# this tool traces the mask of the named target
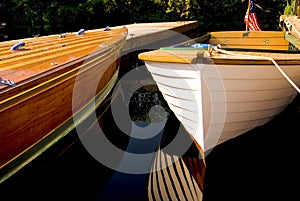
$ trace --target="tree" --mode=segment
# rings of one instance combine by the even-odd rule
[[[23,37],[29,37],[36,34],[43,35],[71,31],[76,31],[82,28],[88,29],[109,26],[121,25],[138,22],[156,22],[167,21],[190,20],[198,20],[200,33],[204,33],[208,31],[229,30],[245,30],[243,19],[248,5],[248,0],[151,0],[75,0],[71,1],[67,0],[3,0],[0,4],[0,16],[2,19],[6,18],[9,35],[11,39]],[[287,0],[252,0],[262,8],[257,10],[258,20],[263,30],[274,30],[279,28],[279,21],[280,15],[282,15],[287,4]],[[288,2],[292,4],[295,0],[288,0]]]
[[[293,0],[294,4],[293,9],[293,15],[297,15],[299,11],[298,12],[299,0]]]
[[[196,6],[198,6],[198,4],[196,0],[154,0],[154,1],[162,6],[167,14],[172,14],[170,15],[176,16],[177,20],[185,20],[190,19],[191,15],[191,9]]]

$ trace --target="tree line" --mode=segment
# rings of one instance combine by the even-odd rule
[[[89,29],[102,28],[108,26],[124,25],[133,23],[148,22],[174,21],[187,20],[197,20],[199,24],[199,32],[204,33],[209,31],[226,30],[244,30],[245,26],[243,21],[249,0],[71,0],[5,0],[1,0],[0,5],[0,23],[6,27],[2,26],[2,32],[5,31],[10,39],[29,37],[36,35],[45,35],[76,31],[82,28]],[[292,3],[291,0],[253,0],[259,7],[257,11],[258,20],[263,30],[274,30],[279,29],[279,17],[283,14],[286,7]]]

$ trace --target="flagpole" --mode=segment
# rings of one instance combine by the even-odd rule
[[[248,31],[249,23],[249,19],[250,5],[250,0],[248,2],[248,6],[246,14],[247,16],[246,27],[246,31]]]

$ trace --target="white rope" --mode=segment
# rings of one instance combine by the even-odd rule
[[[287,80],[294,88],[298,93],[300,93],[300,89],[288,76],[277,63],[273,58],[264,56],[257,56],[241,54],[233,53],[232,52],[221,49],[220,45],[216,45],[218,46],[213,47],[215,51],[221,52],[222,53],[231,55],[235,56],[239,56],[246,57],[254,59],[262,59],[271,61],[276,67],[279,71]]]

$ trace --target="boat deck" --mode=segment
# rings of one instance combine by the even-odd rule
[[[144,48],[156,42],[161,41],[165,39],[169,39],[180,34],[183,34],[197,29],[198,25],[198,21],[178,21],[176,22],[168,22],[146,23],[138,23],[125,25],[128,30],[127,42],[123,50],[124,52]],[[171,39],[169,45],[176,44],[177,42]],[[157,43],[156,45],[160,44],[164,46],[165,44],[161,43]],[[184,38],[187,39],[187,37]],[[160,47],[155,47],[158,48]]]
[[[0,79],[10,80],[16,83],[20,82],[33,76],[44,72],[52,68],[56,68],[58,64],[66,63],[67,62],[74,57],[80,57],[79,52],[87,54],[93,52],[99,44],[103,43],[114,32],[102,32],[103,29],[97,29],[93,30],[86,30],[83,36],[78,36],[76,32],[72,32],[61,34],[28,38],[6,41],[0,43]],[[157,41],[159,41],[168,39],[181,33],[185,33],[197,29],[198,24],[197,21],[186,21],[182,22],[171,22],[149,23],[140,23],[124,25],[109,28],[112,30],[117,30],[120,28],[126,27],[128,31],[126,46],[123,48],[123,52],[128,52],[140,49],[146,49],[147,45],[155,43],[163,45]],[[15,45],[21,41],[25,43],[25,45],[19,47],[16,51],[10,49]],[[0,85],[0,89],[6,88],[8,86]],[[170,39],[170,44],[174,44],[174,41]]]
[[[102,45],[107,46],[110,40],[116,40],[112,38],[121,35],[128,30],[124,28],[125,29],[114,29],[108,32],[102,30],[104,29],[96,30],[86,31],[84,35],[78,35],[75,33],[68,33],[64,36],[56,35],[29,38],[17,40],[8,41],[0,43],[0,77],[4,80],[10,80],[17,83],[27,80],[51,70],[57,69],[61,66],[74,60],[90,54],[102,48]],[[11,49],[19,43],[24,43],[20,47],[15,50]],[[8,86],[1,85],[0,89],[6,88]]]

